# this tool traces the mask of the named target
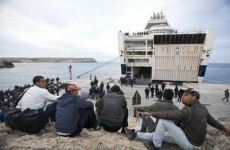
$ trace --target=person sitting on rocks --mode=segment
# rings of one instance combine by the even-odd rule
[[[230,128],[227,128],[213,118],[209,113],[206,107],[202,104],[199,101],[200,96],[198,92],[191,88],[188,88],[183,94],[182,101],[185,105],[185,107],[178,111],[168,112],[169,111],[163,112],[143,112],[142,115],[146,116],[150,116],[150,115],[159,119],[158,125],[157,126],[155,132],[151,133],[136,132],[125,127],[125,131],[129,139],[142,139],[152,141],[146,146],[156,149],[160,149],[163,141],[170,143],[174,143],[179,145],[183,149],[194,149],[197,147],[201,146],[204,142],[206,136],[207,128],[207,123],[216,128],[230,134]],[[181,124],[179,127],[175,125],[175,123],[171,120],[181,120]]]
[[[98,99],[95,104],[96,110],[97,121],[97,125],[101,128],[102,127],[101,122],[101,116],[103,109],[103,104],[104,102],[103,97],[105,94],[105,92],[101,92],[98,97]]]
[[[124,95],[120,93],[123,93],[120,88],[119,86],[115,85],[110,89],[110,92],[103,96],[103,110],[101,114],[101,123],[104,130],[112,132],[117,132],[121,127],[122,129],[122,131],[120,132],[124,133],[124,128],[127,127],[128,127],[128,113],[127,102]]]
[[[172,100],[174,95],[173,91],[170,89],[165,89],[163,95],[163,100],[155,103],[153,105],[147,106],[142,106],[134,105],[133,108],[140,112],[154,112],[171,111],[176,111],[180,109],[175,105],[174,105]],[[153,119],[149,116],[142,116],[142,123],[140,132],[147,132],[147,128],[149,133],[150,133],[154,132],[157,125],[159,119],[156,120],[156,123],[154,123]]]
[[[22,110],[22,111],[28,108],[32,109],[37,110],[41,108],[44,109],[45,113],[50,119],[51,121],[55,121],[55,115],[57,99],[60,96],[55,96],[48,92],[48,91],[46,88],[46,82],[44,77],[42,76],[35,76],[33,79],[33,83],[34,85],[27,90],[18,103],[16,107]]]
[[[56,116],[56,122],[55,126],[57,131],[57,134],[63,136],[73,137],[81,133],[82,129],[84,128],[88,128],[88,129],[97,127],[96,126],[96,117],[94,111],[94,106],[92,102],[85,99],[83,99],[78,95],[78,91],[81,89],[75,85],[71,84],[67,86],[66,91],[57,101]]]

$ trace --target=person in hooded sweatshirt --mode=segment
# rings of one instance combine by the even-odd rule
[[[67,86],[66,91],[61,97],[57,99],[56,116],[56,125],[55,123],[56,130],[58,135],[64,136],[73,137],[81,133],[82,129],[85,128],[94,128],[96,124],[96,119],[94,111],[94,106],[92,102],[82,98],[82,97],[78,95],[78,91],[81,89],[75,85],[71,84]]]
[[[110,92],[103,96],[100,108],[102,108],[101,117],[101,124],[104,130],[111,132],[116,132],[122,128],[121,133],[122,133],[126,132],[124,130],[125,127],[128,127],[128,113],[127,102],[125,97],[119,86],[115,85],[110,89]]]

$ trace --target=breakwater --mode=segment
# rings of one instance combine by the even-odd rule
[[[14,66],[12,62],[4,61],[0,60],[0,68],[13,68]]]
[[[1,59],[0,57],[0,61],[5,61],[15,63],[28,63],[45,62],[50,62],[54,63],[59,62],[95,62],[97,61],[93,58],[56,58],[50,57],[34,58],[18,57],[2,57]]]

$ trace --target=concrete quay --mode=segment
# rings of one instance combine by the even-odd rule
[[[206,84],[203,83],[199,84],[185,84],[182,86],[178,86],[178,88],[186,89],[189,87],[193,88],[199,91],[201,97],[200,100],[201,103],[205,104],[210,114],[216,119],[220,117],[230,116],[230,102],[226,102],[226,100],[222,101],[222,99],[224,96],[224,90],[228,89],[230,88],[230,84]],[[144,91],[147,86],[148,85],[134,85],[133,87],[127,86],[120,86],[121,85],[120,84],[116,79],[115,81],[110,83],[111,88],[114,84],[119,85],[125,96],[126,98],[129,110],[129,114],[132,119],[133,114],[132,107],[132,98],[135,92],[138,91],[141,97],[141,105],[144,106],[150,105],[156,103],[154,102],[158,102],[156,97],[148,99],[145,98],[145,93]],[[90,88],[90,80],[88,79],[73,79],[75,80],[71,80],[61,81],[73,84],[75,84],[83,89],[81,90],[83,91],[88,91]],[[184,106],[181,102],[177,102],[177,98],[173,99],[174,104],[181,108]],[[174,89],[176,87],[173,85],[166,85],[166,88]],[[99,85],[102,81],[106,81],[104,80],[99,80]],[[104,90],[106,85],[104,82]],[[95,99],[91,101],[95,103]],[[161,85],[158,86],[161,88]]]

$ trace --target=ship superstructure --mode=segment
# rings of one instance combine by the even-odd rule
[[[154,13],[151,17],[146,26],[144,30],[145,31],[133,33],[125,32],[118,32],[118,49],[120,57],[121,67],[121,75],[131,74],[130,75],[140,79],[149,79],[158,82],[158,81],[173,82],[202,82],[203,80],[210,55],[214,46],[215,29],[208,29],[205,31],[183,32],[172,28],[163,14],[164,13]]]

